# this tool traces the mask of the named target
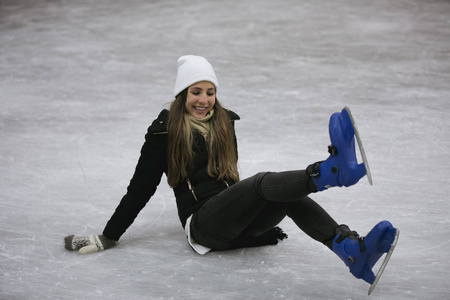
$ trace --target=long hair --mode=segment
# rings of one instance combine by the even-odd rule
[[[194,160],[193,145],[193,135],[190,125],[188,113],[185,107],[187,96],[187,89],[184,89],[171,104],[167,123],[168,137],[168,183],[171,187],[175,187],[179,182],[188,178],[188,171]],[[234,129],[228,116],[227,112],[216,98],[215,101],[214,114],[210,121],[210,128],[207,139],[208,159],[208,164],[207,171],[209,176],[215,177],[219,180],[230,180],[236,183],[239,179],[237,167],[237,152],[234,137]]]

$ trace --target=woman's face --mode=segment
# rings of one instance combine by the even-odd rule
[[[188,87],[187,97],[185,105],[187,111],[194,117],[198,119],[204,118],[211,109],[213,109],[215,102],[216,93],[214,84],[208,81],[202,81],[194,84]]]

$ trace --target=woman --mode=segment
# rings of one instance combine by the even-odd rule
[[[310,237],[324,244],[341,258],[350,269],[353,275],[370,283],[374,283],[375,277],[371,269],[382,254],[386,253],[394,242],[397,231],[389,222],[384,221],[375,226],[365,239],[344,225],[338,225],[323,208],[307,196],[334,186],[350,186],[358,182],[366,173],[365,165],[357,164],[354,141],[354,130],[347,110],[333,114],[330,120],[331,155],[325,161],[312,164],[307,169],[276,173],[269,172],[257,174],[240,182],[237,167],[238,156],[234,124],[239,119],[238,115],[223,108],[216,97],[218,83],[213,68],[205,58],[191,55],[179,57],[177,76],[174,91],[175,100],[171,103],[170,110],[163,110],[149,128],[134,175],[123,198],[105,228],[102,235],[82,237],[72,235],[65,238],[65,247],[70,250],[79,250],[82,254],[107,249],[114,246],[155,192],[163,174],[167,175],[169,185],[173,188],[177,203],[179,217],[188,237],[188,242],[197,253],[204,254],[211,250],[221,250],[274,244],[288,236],[277,225],[287,215]]]

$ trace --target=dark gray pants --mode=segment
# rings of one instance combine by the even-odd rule
[[[254,176],[237,183],[207,201],[193,216],[191,223],[191,234],[195,241],[214,250],[224,250],[233,248],[234,242],[239,239],[256,237],[277,225],[283,220],[285,216],[289,216],[298,226],[302,230],[312,238],[326,245],[330,248],[335,229],[338,225],[325,210],[308,196],[311,192],[308,187],[309,176],[304,170],[275,173],[259,173]]]

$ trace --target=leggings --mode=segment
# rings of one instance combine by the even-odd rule
[[[232,249],[235,241],[246,237],[254,238],[271,229],[281,222],[286,216],[290,217],[298,227],[313,239],[322,243],[331,248],[331,243],[335,233],[335,229],[338,225],[330,215],[318,204],[307,196],[311,193],[308,184],[310,177],[305,170],[275,173],[271,172],[259,173],[235,184],[210,199],[193,215],[190,227],[192,237],[200,244],[215,250],[223,250]]]

